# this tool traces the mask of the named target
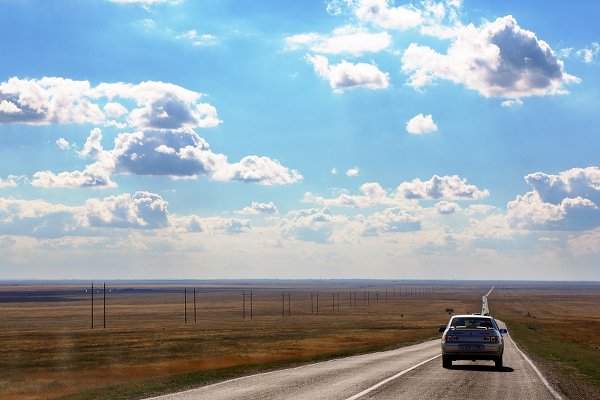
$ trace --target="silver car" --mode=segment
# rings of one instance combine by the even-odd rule
[[[504,347],[503,334],[507,333],[507,329],[500,329],[495,321],[491,316],[471,315],[456,315],[451,318],[447,326],[439,329],[443,333],[441,342],[442,356],[442,364],[444,368],[451,368],[453,360],[494,360],[496,368],[501,369],[503,365],[503,355]]]

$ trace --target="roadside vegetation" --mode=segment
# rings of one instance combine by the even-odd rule
[[[559,284],[542,287],[528,287],[496,288],[490,299],[491,307],[496,317],[507,323],[511,335],[524,351],[534,358],[552,377],[551,381],[572,398],[600,398],[600,337],[597,333],[600,329],[600,285],[588,285],[569,288]]]

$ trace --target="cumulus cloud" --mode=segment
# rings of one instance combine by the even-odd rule
[[[89,226],[97,227],[138,228],[148,229],[165,228],[168,224],[168,216],[167,207],[168,203],[159,195],[147,192],[137,192],[133,195],[123,194],[102,199],[88,199],[85,204],[85,215]]]
[[[293,238],[297,240],[319,243],[326,243],[330,240],[337,218],[327,209],[308,209],[304,210],[297,210],[289,212],[282,221],[280,227],[283,237],[288,238]]]
[[[462,84],[486,97],[501,97],[513,99],[536,95],[550,95],[566,93],[565,85],[580,80],[565,72],[563,62],[557,59],[553,51],[545,41],[538,39],[533,32],[520,28],[513,16],[506,16],[478,27],[471,25],[455,28],[455,36],[446,54],[441,54],[429,47],[411,43],[402,55],[402,71],[409,74],[408,84],[418,89],[428,85],[437,79],[446,79],[458,84]]]
[[[41,171],[34,174],[32,184],[37,187],[52,188],[101,187],[113,187],[117,186],[111,179],[112,174],[163,175],[182,178],[195,178],[206,175],[217,181],[238,181],[268,186],[297,183],[303,177],[297,170],[291,170],[268,157],[248,156],[236,163],[229,163],[225,155],[213,152],[206,141],[190,129],[168,130],[148,130],[119,134],[111,151],[103,149],[101,129],[95,128],[90,133],[83,148],[79,153],[83,157],[91,158],[96,160],[82,171],[75,171],[56,173],[49,171]]]
[[[67,188],[71,189],[76,188],[84,188],[88,187],[93,188],[113,188],[117,185],[111,180],[110,176],[104,173],[98,174],[91,169],[86,169],[82,171],[66,171],[58,173],[55,173],[51,171],[39,171],[33,174],[33,177],[31,183],[34,187],[45,188]]]
[[[413,209],[417,207],[416,200],[442,200],[439,207],[454,207],[452,202],[447,204],[446,200],[475,200],[484,198],[489,195],[489,190],[481,190],[474,185],[468,184],[466,180],[455,175],[451,176],[441,176],[434,175],[430,180],[424,181],[417,179],[402,183],[394,190],[386,190],[378,182],[365,183],[359,188],[362,194],[352,195],[344,192],[333,198],[325,198],[309,192],[304,193],[303,201],[329,207],[335,206],[359,208],[365,208],[382,205],[387,206],[396,206],[400,205]]]
[[[358,176],[359,172],[359,168],[358,167],[354,167],[349,169],[346,171],[346,176],[351,177],[353,177]]]
[[[567,244],[570,251],[576,255],[580,256],[596,254],[600,253],[600,229],[596,229],[577,236],[572,237],[568,239]]]
[[[561,172],[557,175],[540,172],[529,174],[525,177],[525,181],[533,187],[543,201],[555,204],[559,203],[565,198],[570,198],[579,197],[588,198],[596,203],[600,202],[600,169],[595,166],[584,168],[574,168]]]
[[[256,202],[252,202],[251,207],[246,207],[239,211],[236,212],[240,214],[255,215],[274,215],[278,213],[278,209],[273,202],[265,203]]]
[[[68,206],[60,204],[54,204],[41,200],[25,200],[0,198],[0,234],[28,236],[39,238],[55,238],[67,236],[82,236],[101,235],[103,229],[116,228],[141,229],[157,229],[167,227],[168,221],[167,202],[159,195],[147,192],[137,192],[133,194],[125,194],[99,199],[95,198],[89,199],[82,206]]]
[[[454,213],[458,212],[461,208],[457,203],[445,201],[439,201],[441,202],[436,203],[434,207],[438,214],[445,215],[456,214]]]
[[[71,148],[72,145],[65,139],[63,138],[59,138],[55,143],[59,149],[63,150],[67,150]]]
[[[376,65],[364,63],[351,63],[344,60],[338,64],[330,65],[328,59],[322,55],[307,55],[306,59],[313,67],[316,73],[323,78],[328,80],[332,89],[336,92],[340,93],[346,90],[361,87],[369,89],[384,89],[389,87],[389,74],[380,71]]]
[[[393,207],[373,214],[366,219],[363,233],[363,236],[375,236],[386,233],[411,232],[421,230],[421,219],[416,213],[404,210],[398,207]]]
[[[582,61],[587,64],[591,63],[597,58],[600,53],[600,44],[597,42],[593,42],[590,47],[582,49],[575,51],[576,56]]]
[[[212,235],[226,234],[227,235],[236,235],[249,232],[251,229],[250,221],[246,219],[218,217],[203,217],[195,215],[189,215],[187,216],[177,216],[169,217],[169,220],[174,229],[178,232],[195,233],[203,232]]]
[[[323,54],[350,54],[356,56],[366,52],[378,52],[388,48],[391,44],[391,36],[386,32],[382,32],[372,33],[360,28],[349,26],[346,26],[335,29],[331,35],[324,35],[316,33],[307,33],[290,36],[286,38],[286,48],[289,50],[295,50],[303,48],[307,48],[313,52]]]
[[[408,121],[406,127],[407,132],[414,134],[419,134],[435,132],[439,129],[433,120],[433,119],[431,114],[427,115],[420,113]]]
[[[555,175],[538,172],[526,176],[525,181],[534,189],[507,204],[508,216],[511,226],[522,229],[586,230],[600,226],[600,210],[598,206],[600,202],[600,170],[596,167],[574,168]]]
[[[502,107],[508,107],[506,108],[514,107],[518,107],[523,105],[523,101],[517,98],[518,99],[510,100],[505,100],[500,103]]]
[[[223,167],[216,170],[213,175],[213,179],[219,181],[238,181],[248,183],[255,183],[266,186],[277,185],[290,184],[298,182],[304,178],[298,171],[290,169],[280,164],[280,162],[267,157],[251,156],[246,156],[236,163],[224,165]]]
[[[417,178],[409,182],[404,182],[399,185],[396,192],[401,196],[407,199],[434,199],[457,200],[472,200],[481,199],[490,195],[488,189],[480,190],[474,185],[467,183],[466,179],[460,177],[456,175],[448,176],[441,176],[435,175],[430,179],[424,182]]]
[[[17,187],[20,181],[25,181],[25,177],[21,176],[11,175],[9,175],[6,179],[0,178],[0,189]]]
[[[218,117],[216,108],[208,103],[198,102],[205,95],[169,83],[148,81],[137,84],[115,83],[102,83],[93,88],[88,81],[79,81],[55,77],[45,77],[41,79],[22,79],[14,77],[0,84],[0,123],[52,124],[85,123],[160,129],[172,129],[201,127],[205,128],[217,126],[221,122]],[[137,107],[129,111],[115,99],[133,101]]]
[[[379,183],[373,182],[361,185],[360,190],[363,194],[359,195],[351,195],[347,193],[342,193],[337,197],[328,199],[308,192],[304,194],[303,202],[312,203],[324,206],[338,206],[358,208],[366,208],[378,205],[390,205],[398,203],[396,199],[390,198],[390,195],[383,189]]]
[[[209,46],[213,45],[217,43],[217,37],[211,34],[200,34],[195,30],[190,30],[174,37],[177,39],[188,40],[192,45],[197,47],[204,46]]]
[[[407,5],[394,7],[390,5],[392,1],[384,0],[359,0],[355,7],[355,15],[361,21],[370,23],[380,28],[398,30],[406,30],[418,27],[423,21],[422,11],[411,5]]]

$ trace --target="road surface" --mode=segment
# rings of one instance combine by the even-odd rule
[[[239,378],[188,391],[153,398],[157,400],[180,400],[203,399],[215,400],[234,399],[336,399],[344,400],[367,399],[524,399],[532,400],[561,398],[558,394],[544,385],[543,379],[506,334],[505,336],[504,369],[496,370],[492,361],[454,361],[452,369],[443,369],[441,364],[440,341],[434,340],[394,350],[350,357]]]

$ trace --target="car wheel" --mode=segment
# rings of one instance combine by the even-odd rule
[[[443,368],[451,368],[452,366],[452,360],[448,357],[444,357],[443,355],[442,360],[442,364]]]
[[[495,360],[495,367],[498,369],[502,369],[503,365],[503,360],[502,355]]]

